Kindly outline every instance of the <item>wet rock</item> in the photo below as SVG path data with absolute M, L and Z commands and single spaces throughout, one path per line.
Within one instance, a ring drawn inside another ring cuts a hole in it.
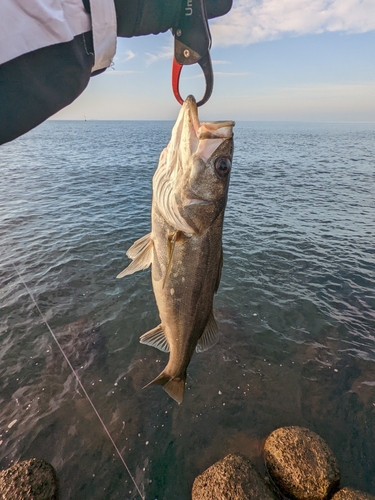
M 34 458 L 29 460 L 17 463 L 5 470 L 0 472 L 0 494 L 2 500 L 58 500 L 58 482 L 53 466 L 41 459 Z
M 275 500 L 276 498 L 247 458 L 239 454 L 230 454 L 210 467 L 195 479 L 192 492 L 192 500 Z
M 375 497 L 366 493 L 356 490 L 349 488 L 343 488 L 334 495 L 331 500 L 375 500 Z
M 300 500 L 326 500 L 339 488 L 340 475 L 337 462 L 331 450 L 322 438 L 308 429 L 300 427 L 285 427 L 276 430 L 270 434 L 266 440 L 264 450 L 266 465 L 271 477 L 280 491 L 291 499 Z

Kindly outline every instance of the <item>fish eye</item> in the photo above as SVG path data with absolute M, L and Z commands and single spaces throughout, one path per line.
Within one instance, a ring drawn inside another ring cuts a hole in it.
M 226 177 L 230 173 L 231 167 L 231 163 L 228 157 L 219 157 L 215 160 L 214 164 L 215 170 L 217 174 L 221 177 Z

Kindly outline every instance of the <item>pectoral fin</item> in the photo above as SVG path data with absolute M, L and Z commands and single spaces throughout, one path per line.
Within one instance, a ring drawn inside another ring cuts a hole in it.
M 215 287 L 214 292 L 216 293 L 219 287 L 221 279 L 222 274 L 223 262 L 223 251 L 221 247 L 220 261 L 219 259 L 218 273 L 216 279 Z
M 202 335 L 197 344 L 196 348 L 196 352 L 204 352 L 217 343 L 219 335 L 219 330 L 212 311 L 211 312 L 206 327 Z
M 153 249 L 153 242 L 151 238 L 151 232 L 133 243 L 133 244 L 128 250 L 126 254 L 132 261 L 122 272 L 117 275 L 117 278 L 121 278 L 147 268 L 151 265 L 152 261 Z
M 148 345 L 156 348 L 164 352 L 169 352 L 169 345 L 164 333 L 163 329 L 161 325 L 147 332 L 140 337 L 140 343 Z
M 167 245 L 168 264 L 167 267 L 166 272 L 163 283 L 163 289 L 169 276 L 171 271 L 173 259 L 173 255 L 177 238 L 178 238 L 179 232 L 180 231 L 175 231 L 168 236 Z

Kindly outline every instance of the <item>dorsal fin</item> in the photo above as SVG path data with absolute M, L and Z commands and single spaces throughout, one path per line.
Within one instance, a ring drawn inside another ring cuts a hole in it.
M 148 345 L 156 348 L 163 352 L 169 352 L 169 346 L 168 341 L 165 335 L 161 324 L 153 329 L 147 332 L 140 337 L 140 343 Z
M 121 278 L 147 268 L 151 265 L 152 261 L 153 251 L 153 242 L 151 238 L 151 233 L 148 234 L 133 243 L 133 244 L 128 250 L 126 254 L 132 261 L 122 272 L 117 275 L 117 278 Z
M 212 311 L 211 312 L 206 327 L 201 337 L 198 341 L 196 348 L 196 352 L 204 352 L 217 343 L 219 335 L 218 327 Z

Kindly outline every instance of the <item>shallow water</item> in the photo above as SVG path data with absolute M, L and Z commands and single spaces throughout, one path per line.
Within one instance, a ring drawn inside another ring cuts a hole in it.
M 319 433 L 330 445 L 339 460 L 343 484 L 375 494 L 375 124 L 324 124 L 238 123 L 235 128 L 235 154 L 224 231 L 224 266 L 221 284 L 215 300 L 215 312 L 222 334 L 220 342 L 208 352 L 194 356 L 189 367 L 184 403 L 179 407 L 158 387 L 140 389 L 161 371 L 168 356 L 137 342 L 140 335 L 159 323 L 148 270 L 117 281 L 115 277 L 128 263 L 125 252 L 132 242 L 150 230 L 151 179 L 161 151 L 169 139 L 172 122 L 48 122 L 0 149 L 0 282 L 0 467 L 37 455 L 54 464 L 61 483 L 61 500 L 140 499 L 129 475 L 72 374 L 14 267 L 19 271 L 68 356 L 122 454 L 137 485 L 149 500 L 188 500 L 195 475 L 230 452 L 242 452 L 253 460 L 259 471 L 263 472 L 262 442 L 273 429 L 285 425 L 304 425 Z

